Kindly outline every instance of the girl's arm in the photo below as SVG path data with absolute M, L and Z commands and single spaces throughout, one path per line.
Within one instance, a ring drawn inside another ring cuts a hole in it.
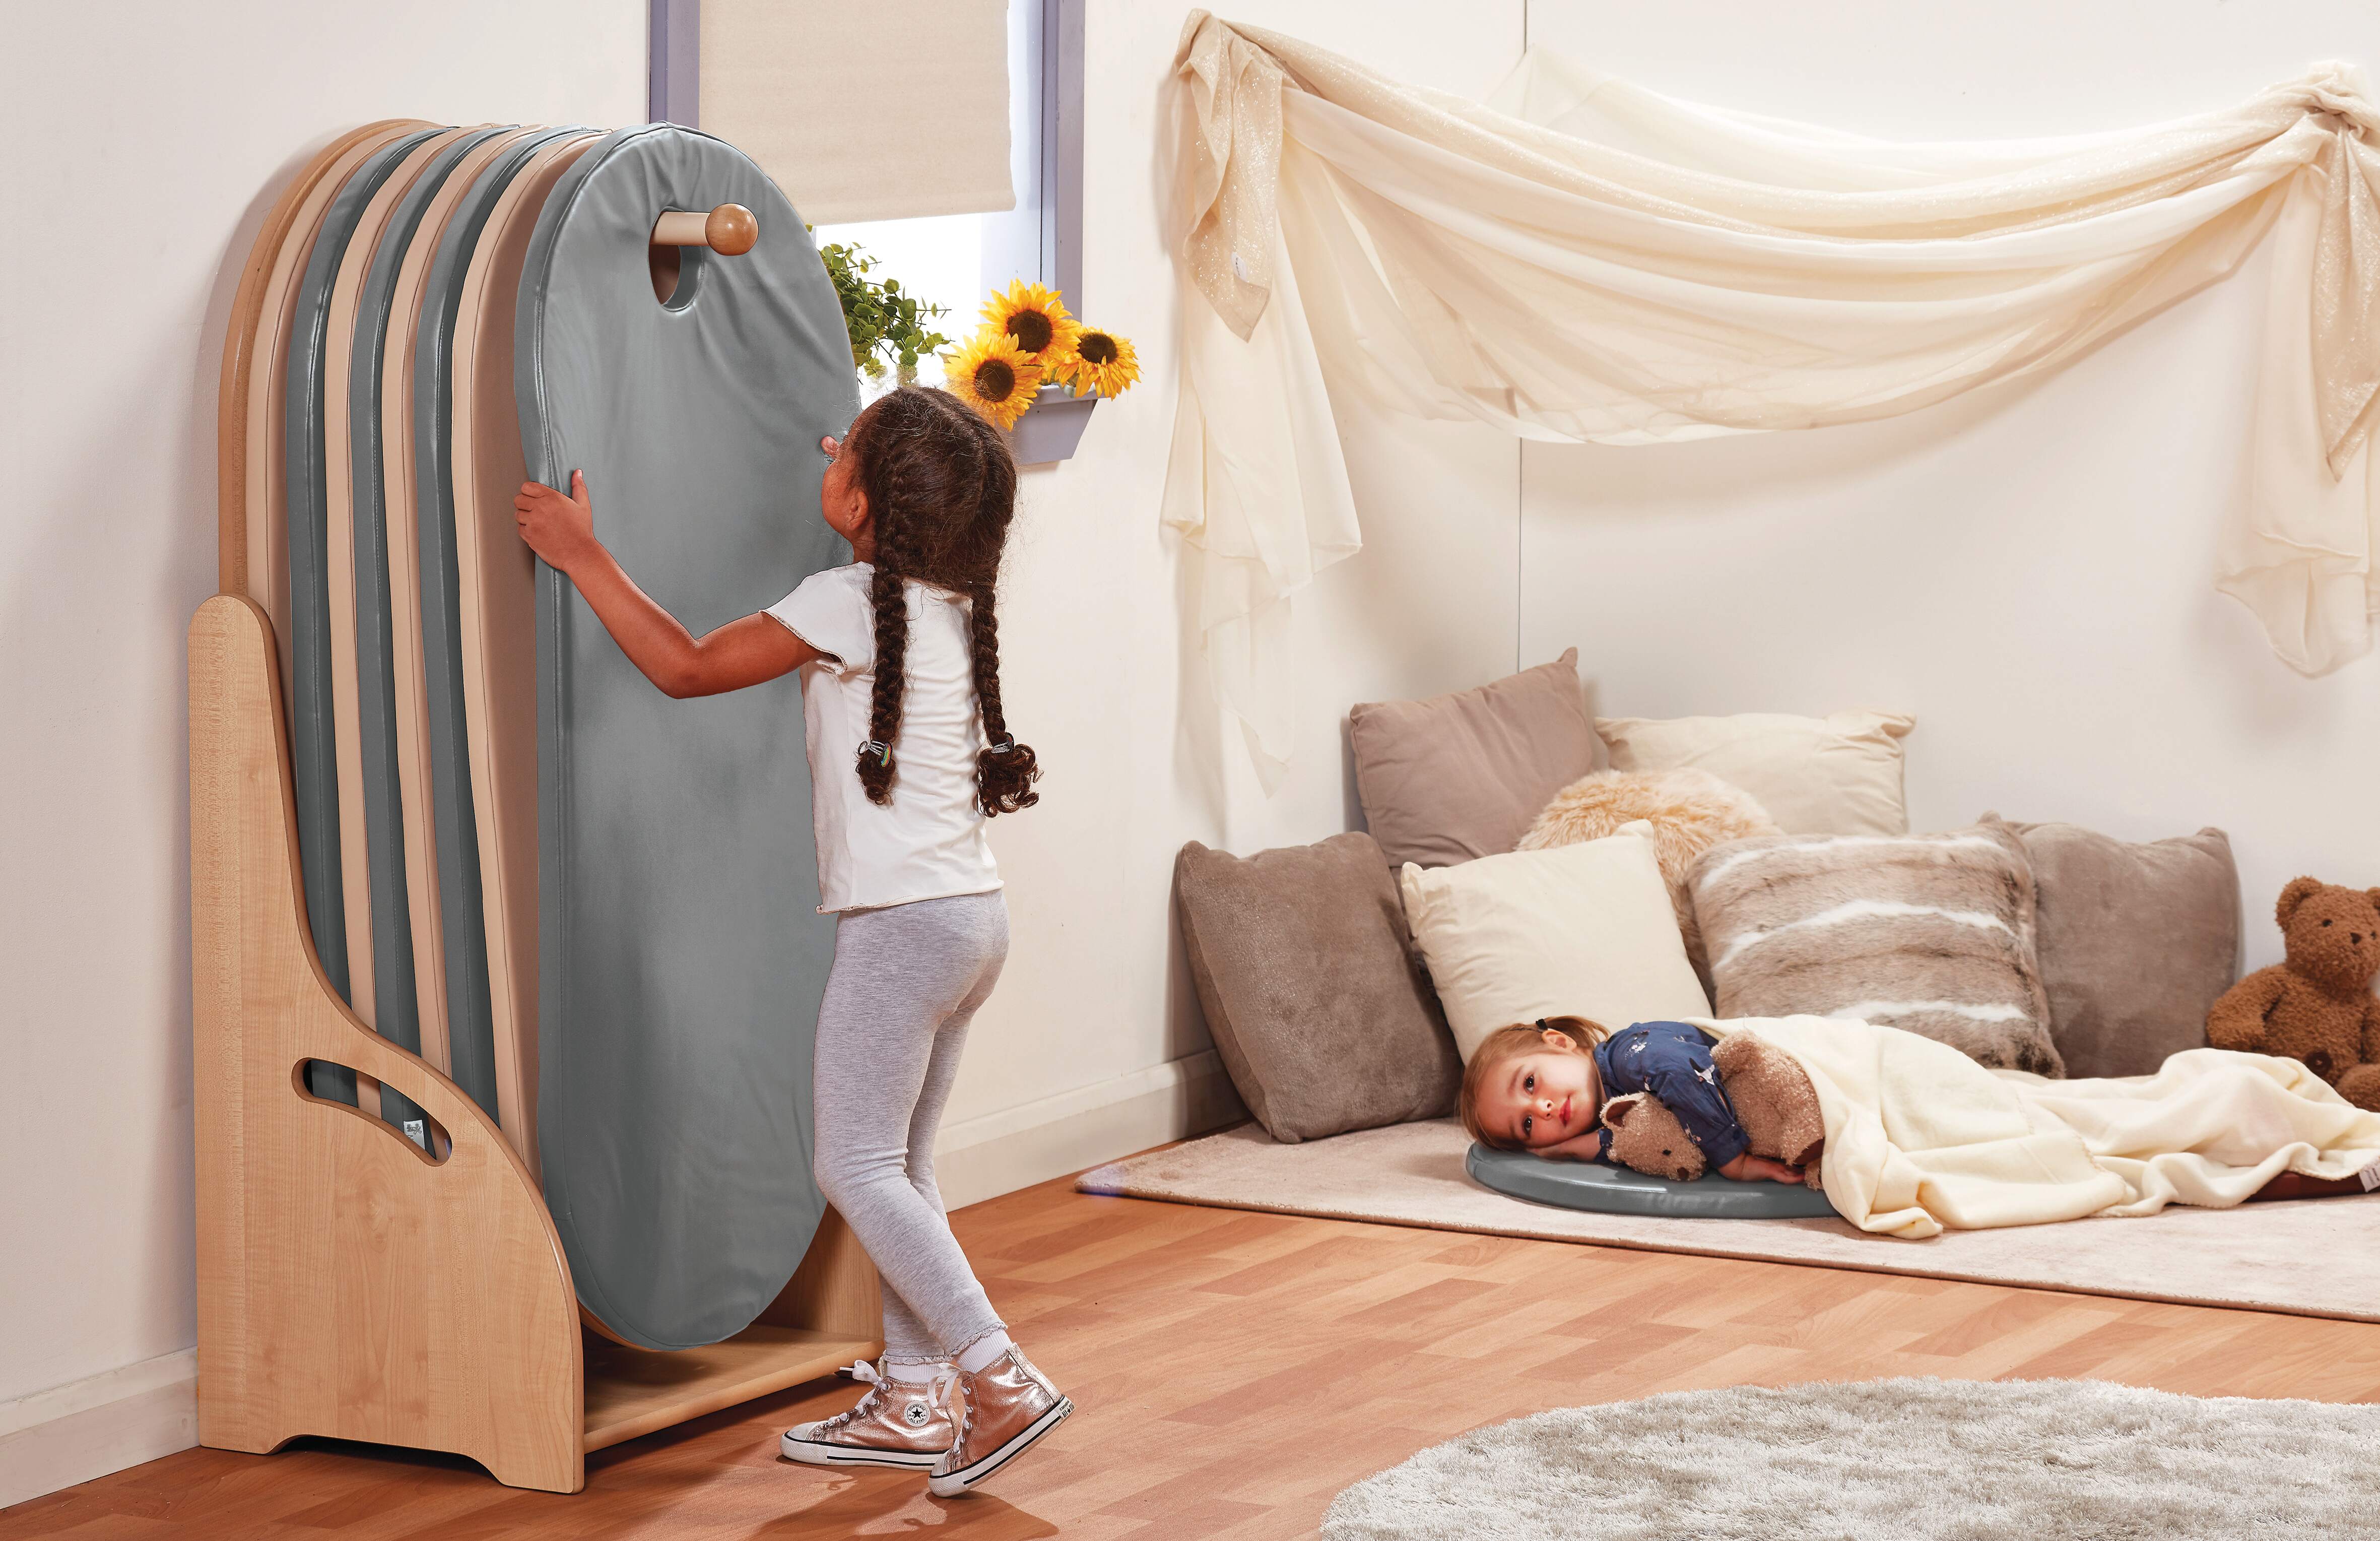
M 768 682 L 823 655 L 766 613 L 750 615 L 721 626 L 698 639 L 632 581 L 592 531 L 590 503 L 582 472 L 573 471 L 571 495 L 534 482 L 525 483 L 516 500 L 516 519 L 523 540 L 552 566 L 568 576 L 623 651 L 659 689 L 676 699 L 712 695 Z

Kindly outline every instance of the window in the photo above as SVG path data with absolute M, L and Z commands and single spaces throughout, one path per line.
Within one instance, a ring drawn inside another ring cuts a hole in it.
M 1016 200 L 1013 211 L 822 224 L 816 229 L 818 242 L 855 244 L 880 263 L 873 277 L 893 276 L 919 300 L 946 308 L 935 328 L 955 339 L 973 330 L 988 292 L 1018 278 L 1060 287 L 1078 312 L 1084 0 L 1010 0 L 1007 18 L 1011 172 Z M 654 119 L 699 126 L 698 0 L 652 0 L 651 109 Z M 939 379 L 939 363 L 921 364 L 921 379 Z M 889 101 L 881 111 L 897 115 L 901 103 Z

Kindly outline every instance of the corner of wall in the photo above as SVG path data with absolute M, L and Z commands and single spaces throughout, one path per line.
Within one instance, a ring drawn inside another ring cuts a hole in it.
M 197 1355 L 193 1348 L 114 1369 L 0 1404 L 0 1509 L 196 1446 Z

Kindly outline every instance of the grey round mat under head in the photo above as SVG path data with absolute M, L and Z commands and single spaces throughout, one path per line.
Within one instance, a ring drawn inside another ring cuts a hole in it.
M 1822 1192 L 1803 1185 L 1765 1182 L 1737 1182 L 1711 1172 L 1692 1183 L 1677 1183 L 1600 1163 L 1548 1160 L 1521 1152 L 1498 1150 L 1475 1143 L 1466 1154 L 1465 1168 L 1476 1182 L 1506 1195 L 1560 1207 L 1672 1218 L 1780 1219 L 1822 1217 L 1836 1213 Z
M 1320 1533 L 1330 1541 L 1533 1541 L 1548 1536 L 1776 1541 L 1779 1537 L 1839 1537 L 1860 1541 L 1977 1541 L 2003 1537 L 2112 1538 L 2366 1537 L 2380 1533 L 2380 1406 L 2191 1397 L 2095 1381 L 1971 1382 L 1927 1377 L 1861 1383 L 1728 1388 L 1555 1411 L 1481 1428 L 1346 1488 L 1330 1506 Z
M 811 1049 L 834 926 L 819 913 L 803 709 L 795 678 L 691 702 L 666 698 L 626 660 L 566 579 L 542 567 L 539 576 L 540 1145 L 546 1196 L 583 1303 L 614 1333 L 648 1348 L 686 1347 L 733 1336 L 772 1302 L 805 1252 L 825 1207 L 811 1175 Z M 547 197 L 524 267 L 516 315 L 516 387 L 528 474 L 553 486 L 585 471 L 598 532 L 634 579 L 697 635 L 772 605 L 811 573 L 847 557 L 819 515 L 820 437 L 845 431 L 858 406 L 847 334 L 837 297 L 797 213 L 757 165 L 723 141 L 669 125 L 619 131 L 587 152 Z M 687 249 L 671 303 L 657 300 L 648 261 L 649 236 L 660 213 L 731 201 L 756 212 L 759 242 L 737 258 Z
M 462 289 L 487 218 L 521 168 L 539 148 L 577 129 L 563 127 L 529 132 L 499 152 L 452 212 L 423 282 L 413 370 L 415 482 L 423 654 L 433 788 L 434 832 L 444 953 L 451 1078 L 492 1118 L 498 1114 L 497 1074 L 476 807 L 469 768 L 464 693 L 461 604 L 452 458 L 452 348 Z
M 324 414 L 331 388 L 343 403 L 347 382 L 324 380 L 330 298 L 342 262 L 365 207 L 408 154 L 441 129 L 426 128 L 399 138 L 358 164 L 328 205 L 298 285 L 285 382 L 285 510 L 291 608 L 290 745 L 301 880 L 310 933 L 327 979 L 343 999 L 352 1000 L 343 885 L 328 606 L 327 507 Z M 358 1101 L 353 1070 L 318 1062 L 310 1075 L 314 1094 L 353 1104 Z

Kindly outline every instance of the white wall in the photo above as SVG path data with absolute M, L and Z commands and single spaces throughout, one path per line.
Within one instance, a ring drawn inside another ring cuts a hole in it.
M 2279 956 L 2269 904 L 2283 882 L 2301 870 L 2362 885 L 2380 880 L 2380 804 L 2368 794 L 2380 753 L 2380 659 L 2307 681 L 2276 661 L 2246 611 L 2212 589 L 2216 529 L 2240 496 L 2244 422 L 2260 310 L 2260 263 L 2058 374 L 1886 423 L 1642 449 L 1531 445 L 1525 450 L 1522 653 L 1535 659 L 1576 643 L 1599 710 L 1631 716 L 1890 706 L 1918 716 L 1907 746 L 1912 817 L 1918 828 L 1951 828 L 1991 807 L 2011 818 L 2070 819 L 2136 839 L 2223 826 L 2240 860 L 2251 967 Z M 1895 138 L 1993 137 L 2120 127 L 2229 103 L 2325 57 L 2380 64 L 2380 10 L 2349 0 L 2246 6 L 2211 0 L 2076 6 L 2036 0 L 1947 8 L 1852 0 L 1813 8 L 1680 0 L 1660 7 L 1590 0 L 1533 0 L 1531 40 L 1675 95 Z
M 0 245 L 0 1503 L 105 1469 L 77 1462 L 146 1459 L 188 1414 L 188 1365 L 169 1359 L 194 1342 L 184 628 L 215 584 L 214 413 L 221 343 L 240 263 L 266 209 L 298 164 L 344 128 L 381 116 L 614 124 L 644 116 L 645 18 L 642 0 L 412 0 L 401 6 L 348 0 L 186 6 L 100 2 L 8 9 L 9 90 L 1 103 L 12 146 L 0 184 L 13 235 Z M 75 1419 L 116 1399 L 140 1402 L 138 1425 L 59 1442 Z

